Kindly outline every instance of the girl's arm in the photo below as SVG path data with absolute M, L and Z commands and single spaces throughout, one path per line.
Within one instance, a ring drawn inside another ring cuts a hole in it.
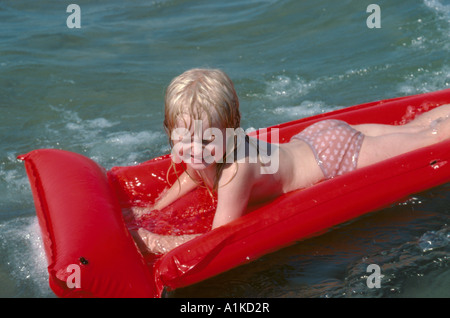
M 179 236 L 162 235 L 156 234 L 146 230 L 140 227 L 137 232 L 139 237 L 150 251 L 155 254 L 164 254 L 184 243 L 202 234 L 181 235 Z
M 153 208 L 160 210 L 169 205 L 192 190 L 198 186 L 200 180 L 195 180 L 192 178 L 198 177 L 196 172 L 187 170 L 183 172 L 178 179 L 164 195 L 161 199 L 157 201 Z
M 247 169 L 243 166 L 239 167 L 238 173 L 234 176 L 234 169 L 237 168 L 233 165 L 223 171 L 221 179 L 224 182 L 219 182 L 218 193 L 218 202 L 212 227 L 213 229 L 226 224 L 242 216 L 246 210 L 249 199 L 252 186 L 252 179 L 251 170 Z M 141 228 L 137 233 L 150 251 L 157 254 L 166 253 L 176 247 L 202 234 L 184 235 L 179 236 L 161 235 L 155 234 Z
M 238 166 L 238 170 L 235 174 L 236 165 L 231 165 L 223 170 L 221 179 L 219 183 L 218 192 L 218 199 L 216 211 L 213 221 L 212 229 L 219 227 L 237 219 L 244 214 L 247 208 L 250 196 L 253 186 L 254 174 L 253 176 L 254 171 L 248 164 L 243 164 Z
M 132 210 L 136 218 L 152 210 L 160 210 L 164 208 L 172 203 L 192 190 L 197 187 L 200 181 L 198 180 L 193 180 L 192 178 L 197 176 L 196 172 L 187 170 L 188 172 L 184 171 L 180 176 L 177 181 L 173 184 L 153 206 L 147 207 L 133 207 Z

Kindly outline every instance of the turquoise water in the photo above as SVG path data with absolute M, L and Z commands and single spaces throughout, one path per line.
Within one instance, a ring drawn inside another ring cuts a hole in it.
M 75 1 L 81 7 L 81 28 L 69 29 L 66 24 L 68 5 L 56 0 L 28 1 L 7 1 L 0 2 L 0 262 L 0 297 L 54 297 L 47 283 L 46 265 L 28 182 L 22 163 L 15 159 L 17 155 L 38 148 L 60 148 L 84 154 L 108 168 L 118 165 L 132 165 L 165 153 L 169 150 L 162 126 L 164 89 L 173 77 L 192 67 L 212 67 L 224 69 L 235 82 L 241 102 L 243 128 L 259 128 L 365 102 L 450 88 L 450 0 L 389 1 L 331 0 L 303 1 L 290 0 L 208 1 L 111 1 L 95 4 L 91 1 Z M 450 297 L 450 230 L 450 183 L 344 225 L 322 236 L 302 242 L 197 285 L 169 294 L 175 297 L 444 297 Z M 372 263 L 378 264 L 384 277 L 379 288 L 369 289 L 366 283 L 366 267 Z M 368 29 L 366 7 L 375 2 L 381 7 L 381 28 Z

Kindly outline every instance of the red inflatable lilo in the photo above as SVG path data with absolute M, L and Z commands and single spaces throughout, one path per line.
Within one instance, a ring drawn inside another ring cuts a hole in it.
M 161 213 L 148 215 L 139 220 L 140 224 L 156 233 L 176 235 L 198 233 L 205 233 L 163 255 L 153 255 L 136 245 L 129 231 L 138 222 L 125 212 L 131 205 L 152 203 L 167 186 L 166 172 L 172 160 L 166 155 L 135 166 L 113 168 L 108 172 L 92 160 L 76 153 L 52 149 L 39 149 L 18 157 L 24 160 L 32 191 L 48 263 L 49 283 L 56 295 L 62 297 L 160 297 L 164 288 L 174 289 L 195 283 L 255 259 L 262 255 L 316 234 L 331 227 L 393 203 L 415 193 L 450 181 L 450 139 L 439 144 L 424 148 L 360 169 L 339 177 L 321 182 L 307 189 L 290 192 L 260 206 L 251 207 L 251 212 L 229 224 L 210 230 L 216 202 L 205 189 L 199 188 L 166 208 Z M 422 112 L 450 102 L 450 90 L 363 104 L 278 125 L 280 142 L 288 142 L 291 136 L 317 121 L 330 118 L 343 120 L 351 124 L 371 123 L 404 124 Z M 176 175 L 169 175 L 169 182 L 174 182 Z

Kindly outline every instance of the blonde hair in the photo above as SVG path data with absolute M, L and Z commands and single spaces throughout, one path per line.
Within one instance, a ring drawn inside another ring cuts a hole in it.
M 170 137 L 173 129 L 176 128 L 177 121 L 184 116 L 189 116 L 191 125 L 196 120 L 201 120 L 206 113 L 210 128 L 213 126 L 220 128 L 240 128 L 240 122 L 239 101 L 232 81 L 223 71 L 216 69 L 199 69 L 197 68 L 186 71 L 172 80 L 166 91 L 165 98 L 165 112 L 164 127 L 169 137 L 169 143 L 173 148 L 173 142 Z M 225 165 L 225 161 L 222 163 L 217 163 L 216 174 L 214 182 L 213 190 L 216 191 L 219 177 Z

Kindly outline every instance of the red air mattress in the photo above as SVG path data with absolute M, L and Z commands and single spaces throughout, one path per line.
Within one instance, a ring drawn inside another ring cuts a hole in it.
M 215 202 L 204 188 L 198 188 L 159 213 L 151 213 L 139 220 L 133 220 L 125 211 L 129 206 L 151 204 L 167 186 L 166 175 L 171 159 L 166 155 L 135 166 L 114 168 L 107 171 L 88 158 L 71 152 L 51 149 L 35 150 L 18 158 L 24 160 L 34 199 L 48 262 L 49 285 L 58 297 L 160 297 L 164 288 L 174 289 L 196 283 L 302 239 L 312 236 L 341 223 L 386 206 L 413 194 L 450 181 L 450 139 L 441 143 L 411 152 L 315 185 L 310 188 L 289 193 L 263 205 L 249 208 L 249 213 L 234 222 L 210 231 Z M 367 123 L 404 124 L 423 112 L 450 101 L 450 90 L 442 91 L 363 104 L 275 126 L 279 131 L 280 142 L 286 142 L 293 135 L 316 121 L 328 118 L 341 119 L 353 124 Z M 176 235 L 187 233 L 205 233 L 162 256 L 149 254 L 135 244 L 128 229 L 138 225 L 143 226 L 157 233 Z M 168 178 L 172 183 L 176 177 L 172 174 Z

